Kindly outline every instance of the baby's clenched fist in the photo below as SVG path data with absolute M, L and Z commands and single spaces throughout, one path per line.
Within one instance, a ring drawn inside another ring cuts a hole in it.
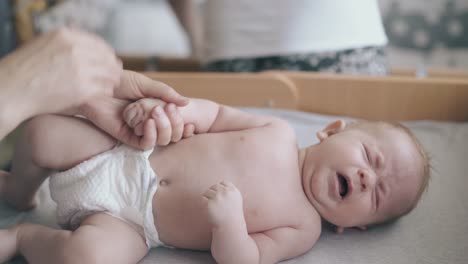
M 243 211 L 242 196 L 240 192 L 232 183 L 226 181 L 222 181 L 212 186 L 203 194 L 203 198 L 206 203 L 206 207 L 209 221 L 213 228 L 215 228 L 227 224 L 231 222 L 237 222 L 239 217 L 243 217 Z

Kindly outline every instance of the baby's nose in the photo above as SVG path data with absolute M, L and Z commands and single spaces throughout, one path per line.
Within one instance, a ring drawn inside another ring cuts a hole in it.
M 360 188 L 360 190 L 364 192 L 365 191 L 372 190 L 376 182 L 376 175 L 372 172 L 366 169 L 359 169 L 357 172 L 359 180 Z

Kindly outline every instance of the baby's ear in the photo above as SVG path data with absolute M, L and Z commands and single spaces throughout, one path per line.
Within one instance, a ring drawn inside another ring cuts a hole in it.
M 341 120 L 337 120 L 329 124 L 323 129 L 316 134 L 320 142 L 331 136 L 344 130 L 346 126 L 346 125 L 345 121 Z

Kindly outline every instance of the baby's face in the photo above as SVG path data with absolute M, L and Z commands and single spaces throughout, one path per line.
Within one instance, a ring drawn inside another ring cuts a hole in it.
M 324 219 L 340 227 L 349 227 L 362 226 L 383 221 L 392 216 L 399 215 L 411 206 L 416 198 L 421 182 L 421 173 L 420 169 L 421 159 L 415 146 L 408 135 L 399 129 L 386 125 L 378 125 L 372 124 L 359 126 L 355 128 L 344 129 L 344 123 L 335 123 L 318 133 L 320 143 L 309 147 L 306 152 L 303 171 L 303 181 L 304 189 L 310 201 Z

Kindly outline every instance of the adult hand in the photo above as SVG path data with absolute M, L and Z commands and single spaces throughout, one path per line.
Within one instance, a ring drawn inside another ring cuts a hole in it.
M 0 62 L 0 79 L 2 83 L 0 90 L 0 139 L 13 129 L 24 120 L 36 115 L 50 113 L 63 113 L 70 109 L 76 108 L 91 98 L 100 95 L 111 95 L 114 87 L 119 86 L 122 69 L 122 64 L 115 54 L 112 48 L 99 37 L 76 29 L 63 28 L 43 35 L 9 55 Z
M 156 144 L 156 128 L 155 121 L 151 119 L 146 120 L 143 126 L 143 135 L 141 137 L 134 133 L 133 129 L 126 124 L 123 119 L 123 110 L 129 102 L 142 98 L 149 97 L 158 98 L 168 103 L 173 103 L 178 106 L 183 106 L 188 104 L 188 99 L 180 95 L 171 87 L 161 82 L 153 80 L 139 73 L 124 70 L 121 79 L 120 85 L 114 89 L 114 96 L 101 96 L 95 97 L 82 105 L 79 109 L 79 114 L 83 115 L 93 122 L 97 126 L 124 143 L 140 149 L 148 149 L 152 147 Z

